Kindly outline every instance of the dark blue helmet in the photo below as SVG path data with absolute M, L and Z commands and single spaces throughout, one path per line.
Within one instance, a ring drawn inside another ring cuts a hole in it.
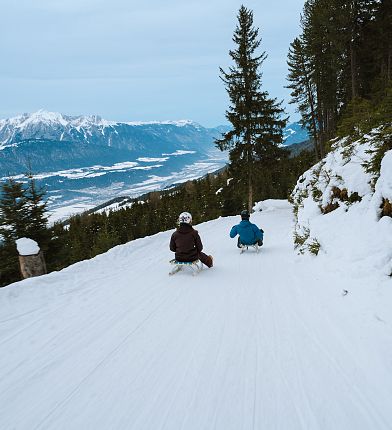
M 241 213 L 241 217 L 244 221 L 244 219 L 247 220 L 250 218 L 250 214 L 248 210 L 243 210 Z

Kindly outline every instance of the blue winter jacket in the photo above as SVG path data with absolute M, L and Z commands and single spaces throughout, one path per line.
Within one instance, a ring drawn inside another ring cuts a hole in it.
M 237 225 L 233 226 L 230 232 L 230 237 L 233 238 L 238 234 L 240 238 L 241 243 L 245 245 L 251 245 L 255 244 L 259 239 L 263 240 L 263 234 L 261 230 L 254 224 L 247 220 L 243 220 Z

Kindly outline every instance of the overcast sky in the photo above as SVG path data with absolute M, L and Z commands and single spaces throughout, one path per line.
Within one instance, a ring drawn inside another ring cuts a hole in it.
M 45 109 L 72 115 L 85 114 L 97 114 L 109 120 L 137 121 L 191 119 L 205 126 L 219 125 L 226 122 L 224 115 L 228 100 L 223 84 L 219 78 L 219 65 L 226 69 L 230 62 L 228 52 L 233 46 L 231 39 L 236 23 L 236 15 L 242 2 L 234 0 L 24 0 L 1 0 L 0 49 L 0 117 L 4 118 L 22 113 Z M 261 29 L 262 47 L 269 55 L 263 66 L 263 84 L 271 96 L 283 99 L 288 112 L 296 120 L 295 107 L 288 104 L 289 94 L 285 88 L 287 71 L 286 58 L 290 42 L 299 32 L 299 17 L 304 0 L 252 0 L 242 3 L 254 11 L 254 24 Z

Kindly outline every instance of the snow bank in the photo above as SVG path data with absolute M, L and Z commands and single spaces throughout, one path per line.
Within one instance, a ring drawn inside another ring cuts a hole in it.
M 375 191 L 374 198 L 376 204 L 381 202 L 383 198 L 384 199 L 389 199 L 392 203 L 392 149 L 385 154 L 385 155 L 382 161 L 381 166 L 380 177 L 377 182 L 375 187 Z
M 272 211 L 278 209 L 288 209 L 290 205 L 288 201 L 286 200 L 278 200 L 269 199 L 262 201 L 258 202 L 254 205 L 253 209 L 255 212 L 266 211 Z
M 384 153 L 379 176 L 367 172 L 376 143 L 372 134 L 352 143 L 345 139 L 335 141 L 331 152 L 320 162 L 306 172 L 300 177 L 292 194 L 296 222 L 294 234 L 294 241 L 301 254 L 309 251 L 314 254 L 328 254 L 340 260 L 342 266 L 353 262 L 357 271 L 378 271 L 390 275 L 392 271 L 392 218 L 381 210 L 387 199 L 392 202 L 392 150 Z
M 34 255 L 38 254 L 40 250 L 39 246 L 38 245 L 34 240 L 28 238 L 22 237 L 24 238 L 17 239 L 16 242 L 17 249 L 19 254 L 23 256 Z

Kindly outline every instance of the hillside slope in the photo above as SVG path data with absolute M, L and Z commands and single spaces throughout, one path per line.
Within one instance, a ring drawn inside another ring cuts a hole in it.
M 357 269 L 364 273 L 369 272 L 379 272 L 392 276 L 392 150 L 386 150 L 387 143 L 392 149 L 392 131 L 373 130 L 373 132 L 355 141 L 346 138 L 334 141 L 332 151 L 321 161 L 302 175 L 297 184 L 292 195 L 296 216 L 296 241 L 301 253 L 312 249 L 322 253 L 326 252 L 339 258 L 342 266 L 360 262 Z
M 165 232 L 120 246 L 94 259 L 76 264 L 60 272 L 18 283 L 0 290 L 0 428 L 9 429 L 211 429 L 390 429 L 392 420 L 391 304 L 392 292 L 387 280 L 373 273 L 357 274 L 357 264 L 342 269 L 332 254 L 324 253 L 317 258 L 297 256 L 292 249 L 292 210 L 285 202 L 267 202 L 262 205 L 265 211 L 253 214 L 252 219 L 266 230 L 265 245 L 260 254 L 246 253 L 241 256 L 227 233 L 238 218 L 221 218 L 198 226 L 207 252 L 215 256 L 215 268 L 205 270 L 195 278 L 184 272 L 169 278 L 168 243 L 171 232 Z

